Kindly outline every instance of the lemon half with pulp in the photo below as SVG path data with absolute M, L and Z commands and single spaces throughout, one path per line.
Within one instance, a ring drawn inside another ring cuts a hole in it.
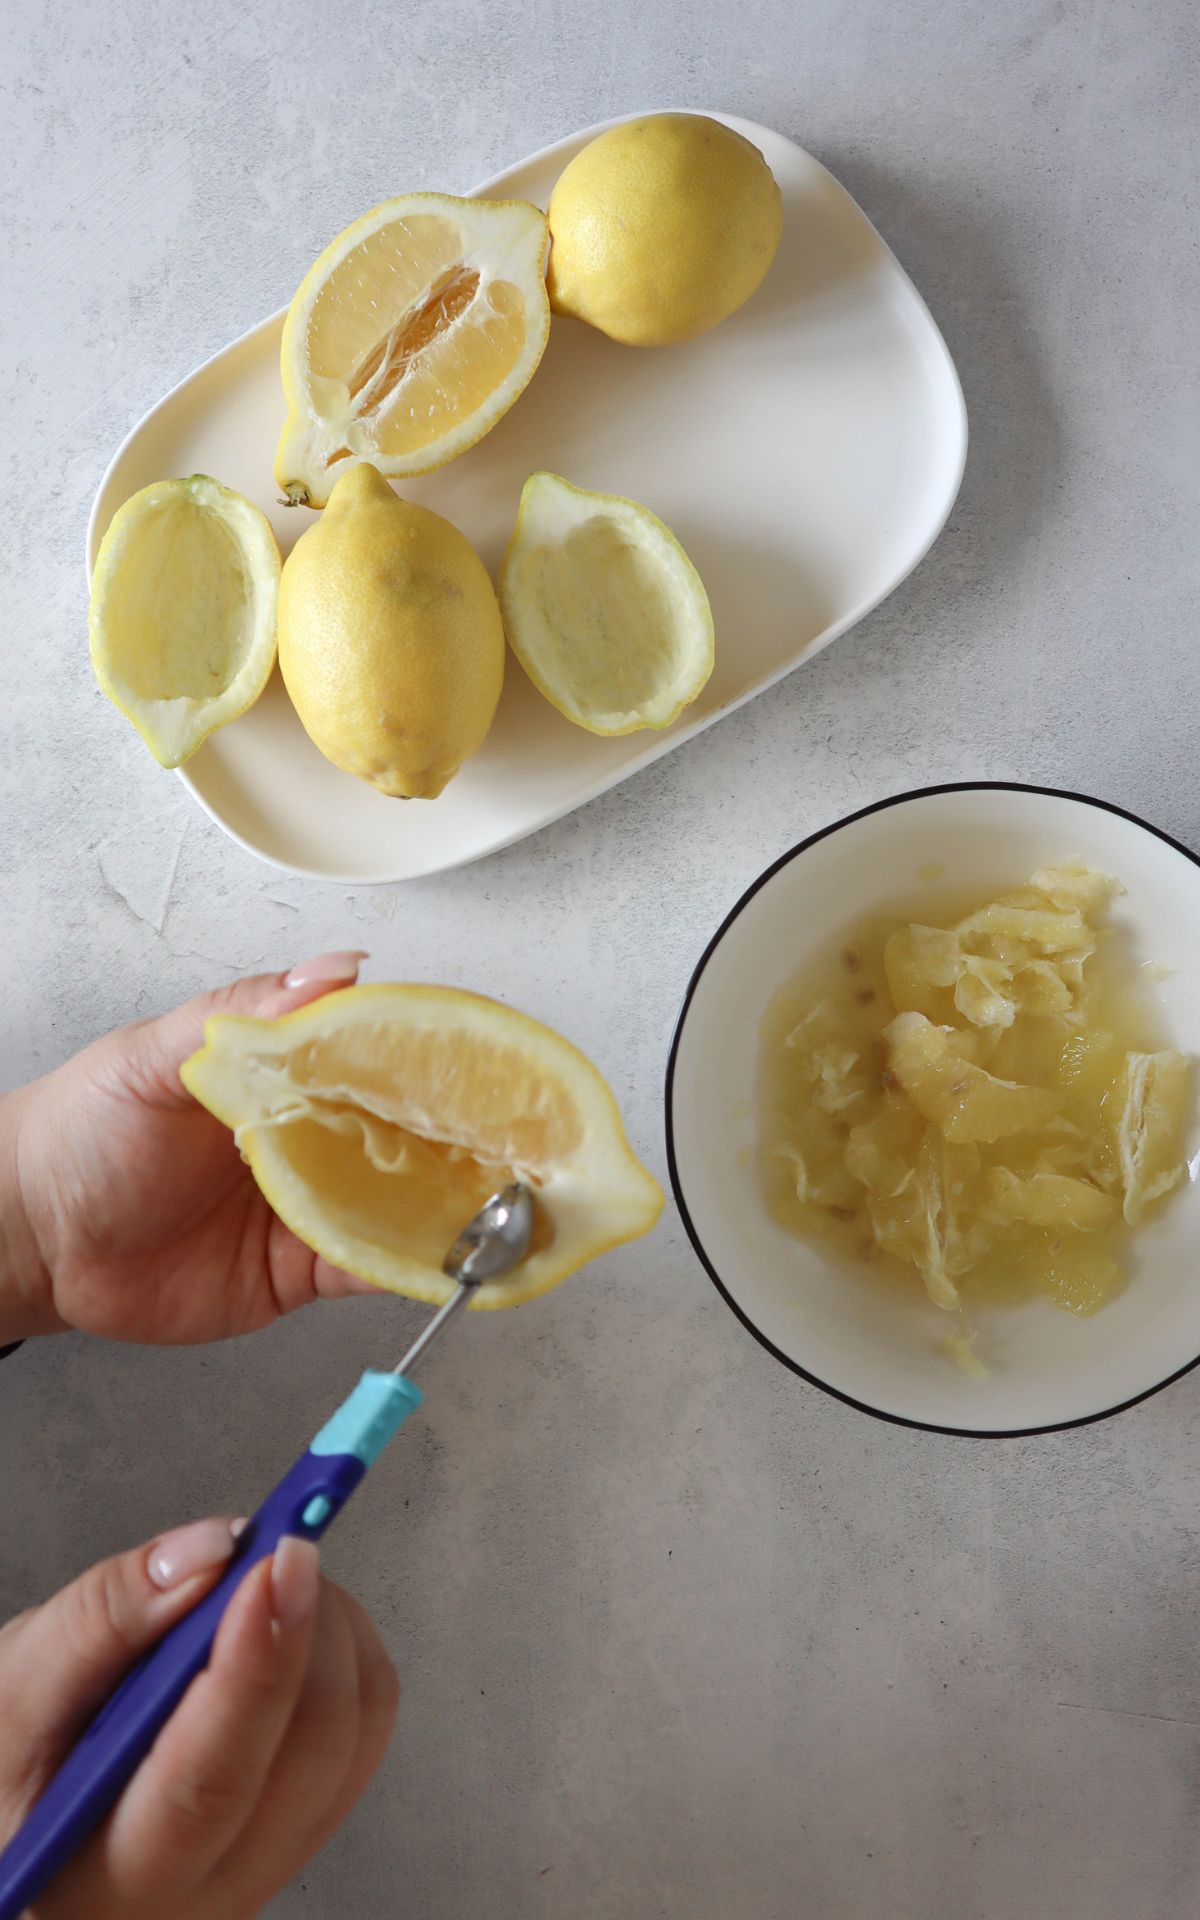
M 544 273 L 548 239 L 547 217 L 529 202 L 468 199 L 418 192 L 385 201 L 349 226 L 323 251 L 301 284 L 285 317 L 280 365 L 288 412 L 276 456 L 275 477 L 291 502 L 324 506 L 334 481 L 355 462 L 367 460 L 391 478 L 420 473 L 444 464 L 480 439 L 513 403 L 530 380 L 546 345 L 550 316 Z
M 233 1131 L 260 1188 L 284 1223 L 327 1260 L 381 1287 L 438 1305 L 454 1291 L 441 1266 L 452 1241 L 489 1195 L 515 1178 L 532 1188 L 538 1221 L 531 1254 L 513 1274 L 481 1286 L 471 1302 L 485 1308 L 514 1305 L 543 1293 L 600 1253 L 649 1231 L 662 1207 L 662 1192 L 630 1150 L 613 1096 L 596 1068 L 565 1039 L 525 1015 L 474 994 L 436 986 L 392 984 L 348 987 L 274 1021 L 230 1015 L 209 1018 L 204 1046 L 180 1070 L 185 1086 Z

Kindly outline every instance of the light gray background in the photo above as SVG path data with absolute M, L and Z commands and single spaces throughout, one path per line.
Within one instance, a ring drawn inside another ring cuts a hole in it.
M 673 1017 L 692 965 L 717 921 L 759 868 L 805 832 L 877 797 L 936 779 L 1008 775 L 1101 793 L 1200 843 L 1197 764 L 1197 16 L 1191 0 L 778 1 L 742 9 L 717 0 L 445 0 L 441 3 L 47 6 L 4 0 L 3 600 L 0 1029 L 6 1083 L 47 1068 L 101 1029 L 231 976 L 345 944 L 371 949 L 370 977 L 431 977 L 505 996 L 563 1028 L 607 1069 L 641 1150 L 664 1176 L 660 1086 Z M 398 889 L 348 891 L 280 876 L 225 840 L 93 689 L 86 660 L 83 537 L 90 498 L 114 445 L 148 405 L 206 356 L 285 300 L 320 245 L 367 204 L 410 185 L 462 189 L 547 142 L 616 111 L 676 104 L 721 107 L 779 127 L 832 166 L 896 250 L 944 329 L 966 389 L 973 443 L 963 494 L 933 555 L 887 604 L 810 667 L 586 810 L 480 866 Z M 399 1731 L 383 1774 L 344 1830 L 270 1910 L 280 1920 L 398 1913 L 424 1920 L 867 1920 L 1192 1920 L 1200 1904 L 1197 1374 L 1114 1423 L 1047 1440 L 975 1445 L 885 1428 L 800 1385 L 745 1335 L 707 1282 L 670 1210 L 657 1233 L 526 1312 L 472 1323 L 438 1361 L 428 1407 L 328 1543 L 327 1562 L 379 1621 L 406 1684 Z M 17 1608 L 104 1552 L 185 1517 L 252 1503 L 364 1361 L 393 1358 L 419 1314 L 375 1300 L 315 1310 L 245 1343 L 188 1352 L 136 1351 L 70 1338 L 27 1350 L 3 1367 L 2 1603 Z

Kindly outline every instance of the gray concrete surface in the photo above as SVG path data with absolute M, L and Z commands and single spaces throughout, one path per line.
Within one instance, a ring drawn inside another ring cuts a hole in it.
M 4 633 L 0 768 L 0 1071 L 9 1084 L 51 1065 L 99 1030 L 234 974 L 343 944 L 371 949 L 370 977 L 433 976 L 509 997 L 565 1029 L 608 1069 L 640 1147 L 662 1174 L 661 1078 L 675 1010 L 694 958 L 744 883 L 802 833 L 880 795 L 943 777 L 1010 776 L 1102 793 L 1200 844 L 1197 756 L 1197 15 L 1189 0 L 950 0 L 774 0 L 741 10 L 709 0 L 313 5 L 5 4 L 0 203 Z M 273 873 L 221 836 L 95 693 L 86 663 L 83 535 L 90 498 L 114 444 L 149 404 L 206 355 L 290 296 L 298 271 L 351 213 L 406 184 L 458 188 L 606 113 L 669 104 L 721 106 L 779 127 L 818 154 L 857 196 L 927 296 L 962 371 L 974 436 L 962 498 L 932 556 L 884 607 L 806 670 L 590 808 L 485 864 L 401 889 L 346 892 Z M 1052 1439 L 979 1445 L 886 1429 L 800 1385 L 739 1330 L 669 1215 L 655 1235 L 529 1311 L 472 1325 L 438 1363 L 427 1410 L 329 1543 L 327 1561 L 379 1620 L 406 1683 L 401 1724 L 384 1772 L 344 1830 L 270 1910 L 276 1920 L 392 1913 L 428 1920 L 1191 1920 L 1200 1908 L 1200 1619 L 1196 1452 L 1200 1374 L 1113 1423 Z M 15 1609 L 107 1550 L 184 1517 L 252 1502 L 362 1362 L 395 1354 L 417 1311 L 375 1300 L 319 1309 L 247 1342 L 181 1354 L 54 1340 L 3 1365 L 1 1603 Z

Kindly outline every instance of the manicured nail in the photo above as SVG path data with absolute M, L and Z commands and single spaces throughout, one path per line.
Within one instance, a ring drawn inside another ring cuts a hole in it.
M 154 1584 L 163 1591 L 173 1589 L 198 1574 L 217 1568 L 232 1556 L 235 1537 L 229 1519 L 209 1518 L 170 1532 L 161 1538 L 151 1551 L 148 1562 L 148 1573 Z
M 303 1625 L 315 1609 L 318 1594 L 319 1572 L 319 1557 L 315 1543 L 285 1534 L 274 1551 L 271 1581 L 271 1604 L 274 1617 L 282 1627 L 295 1629 Z
M 317 984 L 330 984 L 336 982 L 351 982 L 356 980 L 360 962 L 369 957 L 363 950 L 340 950 L 321 955 L 293 966 L 285 977 L 284 986 L 293 989 L 302 988 Z

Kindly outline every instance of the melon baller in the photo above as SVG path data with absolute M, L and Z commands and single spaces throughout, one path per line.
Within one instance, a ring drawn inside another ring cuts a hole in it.
M 518 1181 L 493 1195 L 457 1237 L 442 1266 L 456 1288 L 391 1373 L 368 1370 L 248 1522 L 218 1583 L 132 1669 L 92 1720 L 0 1855 L 0 1920 L 16 1920 L 104 1818 L 196 1675 L 205 1667 L 216 1631 L 229 1600 L 250 1566 L 269 1556 L 285 1533 L 318 1540 L 422 1397 L 411 1373 L 480 1284 L 511 1272 L 529 1253 L 536 1218 L 530 1190 Z

